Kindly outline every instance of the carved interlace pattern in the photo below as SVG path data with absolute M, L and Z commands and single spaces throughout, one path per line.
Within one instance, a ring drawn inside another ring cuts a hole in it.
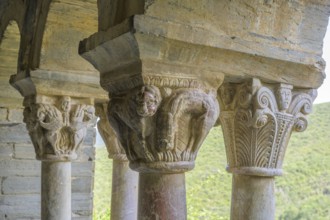
M 72 105 L 70 97 L 63 97 L 58 100 L 58 105 L 38 103 L 31 103 L 24 109 L 24 121 L 29 132 L 30 136 L 35 148 L 37 159 L 44 160 L 68 160 L 77 158 L 76 151 L 82 143 L 86 135 L 87 127 L 92 124 L 95 118 L 94 113 L 95 111 L 93 106 L 89 105 Z
M 111 97 L 109 105 L 109 117 L 111 124 L 117 132 L 120 141 L 126 152 L 132 168 L 140 171 L 177 172 L 187 171 L 193 168 L 196 155 L 202 143 L 209 131 L 213 126 L 217 119 L 219 114 L 219 106 L 214 94 L 207 94 L 203 90 L 193 88 L 175 89 L 167 87 L 158 88 L 158 87 L 149 85 L 140 87 L 122 96 Z
M 251 175 L 263 175 L 268 176 L 281 175 L 282 171 L 282 164 L 286 148 L 292 131 L 304 131 L 307 126 L 307 122 L 306 115 L 310 113 L 312 109 L 312 103 L 315 98 L 315 90 L 294 90 L 292 86 L 284 84 L 271 85 L 263 84 L 258 80 L 255 79 L 251 82 L 247 82 L 239 84 L 226 83 L 220 89 L 220 103 L 222 111 L 220 118 L 224 135 L 229 172 L 241 173 Z

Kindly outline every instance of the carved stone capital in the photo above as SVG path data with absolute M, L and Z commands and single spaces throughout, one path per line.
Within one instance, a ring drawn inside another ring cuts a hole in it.
M 130 167 L 135 170 L 142 172 L 155 172 L 174 173 L 187 171 L 193 169 L 196 156 L 201 144 L 219 116 L 219 107 L 215 91 L 207 91 L 190 85 L 188 80 L 184 81 L 178 79 L 171 82 L 165 79 L 165 81 L 136 87 L 128 92 L 112 96 L 108 107 L 110 123 L 114 128 L 130 162 Z M 180 88 L 180 81 L 185 84 Z
M 95 104 L 96 116 L 100 117 L 99 118 L 97 125 L 98 130 L 105 144 L 110 158 L 114 160 L 126 161 L 128 160 L 126 156 L 125 152 L 119 141 L 117 137 L 117 135 L 113 128 L 110 125 L 107 111 L 107 107 L 108 105 L 104 103 L 99 103 L 101 104 Z
M 77 158 L 76 151 L 82 143 L 86 135 L 87 127 L 95 123 L 95 118 L 94 114 L 95 110 L 93 105 L 86 104 L 82 104 L 81 100 L 75 100 L 67 96 L 61 97 L 33 96 L 24 98 L 24 121 L 25 123 L 35 149 L 37 159 L 44 160 L 65 161 Z
M 293 86 L 285 84 L 268 84 L 262 83 L 256 79 L 251 80 L 253 81 L 238 84 L 230 83 L 226 83 L 220 88 L 219 92 L 221 111 L 220 118 L 225 141 L 228 164 L 227 171 L 239 174 L 266 176 L 282 175 L 282 164 L 286 148 L 292 131 L 302 132 L 306 129 L 307 125 L 306 115 L 312 112 L 312 103 L 316 96 L 316 90 L 304 90 L 293 88 Z

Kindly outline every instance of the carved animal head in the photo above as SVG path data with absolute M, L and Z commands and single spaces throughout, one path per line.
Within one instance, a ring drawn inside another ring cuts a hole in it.
M 134 100 L 136 107 L 136 111 L 138 115 L 144 117 L 148 117 L 153 116 L 156 112 L 159 106 L 161 101 L 161 97 L 160 92 L 158 88 L 154 86 L 143 86 L 140 91 L 136 94 Z

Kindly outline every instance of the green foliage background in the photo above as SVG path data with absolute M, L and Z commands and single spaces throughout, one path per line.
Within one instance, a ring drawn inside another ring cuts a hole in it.
M 330 103 L 314 105 L 314 111 L 309 117 L 309 124 L 308 128 L 305 132 L 292 134 L 286 154 L 283 167 L 284 172 L 284 176 L 280 177 L 276 177 L 276 219 L 283 220 L 330 220 Z M 230 209 L 231 185 L 231 175 L 225 171 L 226 159 L 222 133 L 220 127 L 216 127 L 211 131 L 200 150 L 196 162 L 195 170 L 186 173 L 187 202 L 188 220 L 225 220 L 229 219 Z M 94 219 L 98 220 L 109 219 L 110 211 L 110 205 L 112 161 L 107 158 L 107 153 L 105 148 L 98 148 L 96 156 L 96 164 L 94 190 Z

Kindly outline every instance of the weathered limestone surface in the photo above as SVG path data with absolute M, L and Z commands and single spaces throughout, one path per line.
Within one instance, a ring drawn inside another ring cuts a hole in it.
M 316 96 L 316 90 L 309 90 L 297 89 L 291 85 L 279 83 L 275 84 L 262 83 L 259 79 L 253 79 L 240 84 L 230 83 L 223 84 L 219 91 L 219 98 L 222 111 L 220 117 L 225 142 L 228 165 L 227 170 L 233 174 L 233 180 L 231 214 L 231 220 L 273 220 L 275 215 L 274 176 L 282 175 L 282 166 L 287 146 L 292 132 L 294 131 L 301 132 L 305 130 L 308 124 L 306 116 L 312 111 L 312 104 Z
M 0 209 L 6 219 L 18 219 L 23 218 L 40 219 L 40 197 L 40 162 L 34 160 L 35 156 L 32 144 L 22 120 L 22 96 L 45 94 L 52 96 L 71 96 L 81 99 L 94 99 L 92 98 L 103 99 L 107 97 L 98 86 L 99 79 L 92 67 L 77 55 L 77 43 L 83 36 L 87 36 L 97 30 L 97 6 L 96 1 L 52 1 L 36 1 L 4 0 L 0 3 L 0 62 L 0 114 L 0 135 L 1 157 L 0 166 L 7 169 L 0 169 L 1 191 L 5 193 L 1 197 Z M 77 155 L 77 162 L 72 163 L 72 187 L 73 195 L 72 200 L 77 204 L 72 206 L 73 212 L 73 219 L 92 219 L 92 185 L 94 169 L 94 150 L 95 128 L 86 130 L 86 138 Z M 9 197 L 21 203 L 8 205 Z M 8 82 L 12 74 L 11 82 L 18 90 L 13 89 Z M 34 198 L 32 203 L 28 197 Z
M 241 84 L 228 83 L 223 85 L 220 89 L 219 94 L 222 112 L 220 118 L 225 140 L 228 163 L 228 171 L 238 174 L 264 176 L 274 176 L 282 174 L 282 166 L 286 149 L 292 132 L 294 131 L 301 132 L 306 129 L 308 122 L 306 117 L 312 110 L 312 104 L 316 96 L 316 90 L 304 90 L 295 88 L 287 84 L 266 84 L 257 79 L 253 79 Z
M 173 174 L 145 173 L 140 173 L 139 188 L 139 192 L 144 196 L 139 196 L 139 210 L 138 219 L 141 220 L 166 219 L 181 219 L 183 220 L 187 218 L 186 201 L 185 181 L 185 177 L 183 173 Z
M 79 52 L 101 72 L 101 85 L 113 98 L 110 112 L 114 114 L 112 121 L 122 135 L 121 142 L 126 151 L 133 167 L 143 172 L 158 171 L 175 173 L 191 169 L 200 144 L 206 135 L 216 113 L 208 111 L 214 107 L 216 91 L 224 79 L 231 83 L 242 83 L 247 78 L 259 78 L 266 83 L 280 83 L 293 86 L 295 91 L 300 88 L 316 88 L 320 86 L 324 77 L 324 63 L 321 57 L 322 41 L 330 12 L 328 2 L 323 0 L 285 1 L 244 0 L 230 1 L 206 0 L 112 0 L 62 1 L 38 0 L 34 1 L 2 0 L 0 4 L 0 37 L 12 19 L 17 22 L 18 28 L 8 29 L 8 41 L 1 39 L 1 46 L 5 46 L 5 53 L 0 54 L 0 70 L 7 61 L 10 68 L 0 72 L 0 106 L 9 108 L 0 112 L 7 116 L 1 116 L 0 145 L 4 147 L 0 156 L 13 159 L 1 160 L 2 165 L 10 168 L 1 171 L 5 178 L 13 172 L 34 176 L 41 164 L 26 162 L 21 147 L 16 147 L 16 143 L 30 145 L 20 119 L 14 120 L 19 113 L 9 116 L 10 109 L 21 107 L 19 94 L 9 91 L 7 81 L 12 73 L 11 83 L 24 96 L 42 94 L 53 96 L 70 96 L 83 99 L 106 99 L 106 95 L 101 93 L 97 82 L 96 71 L 76 54 L 77 41 L 97 31 L 97 26 L 99 32 L 80 44 Z M 229 169 L 235 173 L 240 166 L 248 167 L 244 172 L 271 175 L 280 173 L 281 161 L 265 167 L 252 159 L 241 163 L 229 161 Z M 89 163 L 82 163 L 73 167 L 79 175 L 88 177 L 92 172 L 93 166 Z M 88 210 L 89 193 L 77 197 L 77 203 Z M 305 121 L 303 116 L 301 121 L 289 125 L 302 130 Z M 82 161 L 93 158 L 91 152 L 77 158 Z M 18 50 L 19 31 L 22 37 L 20 52 Z M 187 129 L 193 124 L 197 126 L 196 131 Z M 186 97 L 190 96 L 199 97 L 197 102 Z M 292 112 L 282 111 L 284 107 L 279 107 L 281 115 Z M 230 161 L 235 153 L 227 152 Z M 190 105 L 198 105 L 197 109 L 191 110 Z M 250 129 L 254 132 L 262 129 L 258 127 Z M 77 215 L 84 215 L 85 211 L 81 209 Z M 261 124 L 269 118 L 262 117 Z M 18 63 L 14 62 L 19 52 Z M 6 216 L 13 219 L 21 216 Z M 137 148 L 131 147 L 137 142 Z M 25 169 L 30 165 L 34 169 Z M 251 144 L 253 151 L 257 148 Z M 271 158 L 279 156 L 274 153 Z M 165 129 L 157 129 L 164 125 Z M 99 16 L 97 25 L 97 11 Z M 15 139 L 13 133 L 18 134 Z
M 107 103 L 99 103 L 95 105 L 96 111 L 96 115 L 99 116 L 99 120 L 97 124 L 98 130 L 107 148 L 109 154 L 109 158 L 113 159 L 112 174 L 112 183 L 111 206 L 111 219 L 131 220 L 137 218 L 138 189 L 138 173 L 134 171 L 129 168 L 129 162 L 126 155 L 124 150 L 120 143 L 116 133 L 109 123 L 109 119 L 107 115 Z
M 137 172 L 130 169 L 128 160 L 123 161 L 119 160 L 113 159 L 112 182 L 111 205 L 111 219 L 115 219 L 128 220 L 135 219 L 137 218 L 138 192 L 138 185 L 139 175 Z
M 275 219 L 275 200 L 275 196 L 274 177 L 265 177 L 255 176 L 239 175 L 233 174 L 232 193 L 231 220 L 271 220 Z
M 77 45 L 80 39 L 91 34 L 97 30 L 97 4 L 95 0 L 87 1 L 63 1 L 59 2 L 43 1 L 38 0 L 33 3 L 23 3 L 17 0 L 2 0 L 0 7 L 0 16 L 1 20 L 0 29 L 1 42 L 0 57 L 0 88 L 3 92 L 0 95 L 2 101 L 2 105 L 11 106 L 21 106 L 22 99 L 19 94 L 26 96 L 38 94 L 43 94 L 62 95 L 81 97 L 94 97 L 98 99 L 106 99 L 107 97 L 99 87 L 99 78 L 97 73 L 93 67 L 82 59 L 77 53 Z M 18 91 L 12 89 L 8 83 L 9 79 L 11 83 Z
M 77 151 L 83 143 L 87 133 L 87 128 L 95 123 L 96 119 L 94 115 L 95 111 L 94 106 L 89 104 L 88 100 L 74 99 L 68 96 L 59 97 L 45 96 L 38 95 L 38 96 L 25 97 L 24 102 L 24 121 L 32 142 L 34 146 L 37 159 L 42 161 L 41 168 L 41 218 L 54 220 L 57 219 L 69 220 L 72 218 L 71 209 L 71 161 L 77 159 Z
M 0 108 L 6 115 L 1 115 L 0 126 L 0 188 L 0 218 L 13 220 L 26 218 L 33 219 L 40 219 L 41 215 L 40 210 L 41 202 L 40 198 L 41 188 L 41 165 L 40 161 L 35 160 L 35 152 L 27 131 L 25 125 L 22 120 L 22 115 L 17 114 L 17 118 L 13 117 L 9 117 L 10 112 L 23 112 L 22 108 L 16 108 L 12 109 L 8 108 Z M 79 151 L 77 152 L 78 156 L 77 161 L 72 163 L 72 219 L 92 219 L 92 185 L 94 169 L 94 150 L 93 146 L 95 139 L 95 128 L 87 130 L 86 138 Z
M 158 62 L 156 54 L 161 53 L 158 43 L 165 43 L 160 39 L 149 38 L 149 41 L 140 40 L 138 35 L 134 36 L 129 32 L 113 39 L 111 37 L 130 27 L 132 20 L 127 20 L 117 26 L 113 27 L 115 32 L 99 32 L 81 42 L 79 51 L 82 56 L 89 61 L 101 72 L 101 86 L 109 93 L 110 101 L 108 107 L 108 114 L 111 126 L 113 127 L 130 163 L 130 167 L 140 173 L 139 180 L 139 202 L 138 219 L 186 219 L 186 209 L 184 181 L 184 172 L 193 169 L 195 160 L 199 149 L 204 139 L 219 117 L 219 105 L 216 97 L 218 88 L 224 79 L 223 74 L 214 74 L 204 66 L 197 67 L 186 62 L 181 63 L 176 59 Z M 173 42 L 169 42 L 169 46 L 179 45 Z M 151 54 L 149 58 L 145 57 L 146 52 Z M 157 195 L 163 196 L 160 200 L 156 199 Z M 157 204 L 151 208 L 146 208 L 151 204 Z M 178 210 L 172 207 L 179 206 Z
M 247 1 L 243 0 L 231 1 L 201 0 L 165 0 L 163 1 L 148 1 L 145 5 L 145 10 L 144 15 L 138 15 L 135 20 L 136 26 L 138 31 L 161 36 L 172 39 L 220 48 L 283 60 L 293 61 L 293 62 L 314 64 L 319 61 L 322 53 L 322 41 L 326 30 L 329 13 L 329 6 L 327 1 L 312 0 L 296 1 L 275 1 L 253 0 Z
M 82 144 L 87 132 L 87 128 L 93 126 L 95 123 L 96 119 L 94 115 L 95 111 L 94 106 L 82 101 L 74 99 L 68 96 L 59 97 L 41 96 L 37 96 L 35 97 L 26 97 L 24 101 L 25 108 L 24 111 L 24 121 L 26 125 L 33 144 L 35 148 L 37 159 L 43 160 L 60 161 L 69 161 L 77 158 L 76 152 Z
M 97 125 L 98 130 L 106 146 L 108 153 L 108 157 L 114 160 L 123 161 L 128 161 L 124 148 L 122 147 L 120 142 L 115 131 L 110 124 L 108 114 L 108 104 L 109 103 L 105 102 L 103 103 L 99 103 L 95 104 L 96 114 L 99 118 Z
M 42 162 L 41 178 L 42 186 L 41 213 L 42 219 L 57 220 L 55 219 L 71 220 L 71 164 L 68 162 L 59 161 L 53 162 L 48 161 L 46 162 Z
M 191 1 L 167 0 L 163 1 L 146 1 L 143 14 L 137 6 L 134 12 L 135 16 L 130 18 L 130 12 L 123 17 L 110 17 L 111 22 L 101 21 L 102 29 L 80 44 L 80 53 L 89 61 L 94 56 L 100 56 L 91 63 L 101 72 L 101 78 L 105 78 L 102 73 L 107 72 L 107 76 L 112 78 L 127 77 L 127 72 L 142 70 L 146 73 L 155 71 L 150 62 L 157 62 L 157 73 L 164 76 L 169 72 L 175 72 L 179 74 L 186 74 L 187 68 L 193 66 L 196 73 L 212 72 L 214 74 L 225 74 L 227 80 L 235 82 L 247 77 L 257 77 L 268 82 L 280 82 L 306 88 L 316 88 L 320 86 L 324 77 L 324 62 L 321 57 L 322 51 L 322 40 L 325 33 L 330 12 L 329 5 L 322 1 L 278 1 L 280 2 L 255 0 L 248 2 L 243 0 L 235 1 L 217 1 L 213 0 Z M 109 80 L 103 79 L 101 85 L 106 89 L 102 84 Z M 176 68 L 169 63 L 175 62 Z M 111 66 L 105 63 L 111 61 Z
M 16 22 L 11 22 L 8 26 L 1 41 L 0 48 L 0 92 L 1 90 L 0 97 L 1 101 L 0 103 L 1 107 L 8 106 L 15 108 L 22 106 L 22 101 L 23 99 L 18 91 L 16 90 L 8 83 L 11 75 L 17 72 L 17 59 L 18 59 L 20 36 L 19 29 Z M 8 116 L 5 114 L 1 114 L 0 121 L 4 116 Z M 2 113 L 2 110 L 0 110 L 0 113 Z
M 0 34 L 1 38 L 0 53 L 0 101 L 1 113 L 0 120 L 1 124 L 0 129 L 1 159 L 1 167 L 7 167 L 1 170 L 1 181 L 6 183 L 1 185 L 7 195 L 3 199 L 13 196 L 19 200 L 25 192 L 31 192 L 31 197 L 40 194 L 35 187 L 40 185 L 40 163 L 34 160 L 33 146 L 27 135 L 27 131 L 22 123 L 22 113 L 14 110 L 21 109 L 23 99 L 21 95 L 26 96 L 30 95 L 43 94 L 54 96 L 71 96 L 81 99 L 104 99 L 108 97 L 99 87 L 99 78 L 92 66 L 84 61 L 77 53 L 77 44 L 81 38 L 97 31 L 97 6 L 96 1 L 52 1 L 27 1 L 5 0 L 0 2 Z M 95 129 L 86 129 L 87 137 L 78 153 L 77 162 L 72 164 L 73 184 L 72 188 L 73 194 L 73 219 L 91 219 L 92 213 L 92 196 L 91 192 L 94 169 L 94 149 Z M 35 206 L 34 210 L 29 206 L 19 209 L 14 205 L 9 207 L 9 212 L 5 207 L 4 203 L 0 204 L 1 213 L 5 213 L 1 217 L 9 219 L 28 218 L 40 218 L 39 208 L 41 203 L 40 199 L 30 204 Z M 12 74 L 11 82 L 19 91 L 12 88 L 8 82 Z M 13 184 L 20 179 L 21 184 Z M 21 203 L 19 207 L 25 207 Z M 27 197 L 26 202 L 30 202 Z M 33 184 L 36 179 L 39 180 Z
M 39 68 L 43 70 L 54 70 L 72 75 L 76 74 L 80 76 L 83 71 L 87 75 L 92 75 L 97 76 L 98 74 L 92 66 L 81 58 L 77 52 L 78 42 L 83 38 L 97 31 L 97 1 L 95 0 L 76 1 L 68 0 L 63 0 L 61 1 L 54 1 L 51 3 L 47 18 L 43 39 L 40 58 L 40 64 Z

